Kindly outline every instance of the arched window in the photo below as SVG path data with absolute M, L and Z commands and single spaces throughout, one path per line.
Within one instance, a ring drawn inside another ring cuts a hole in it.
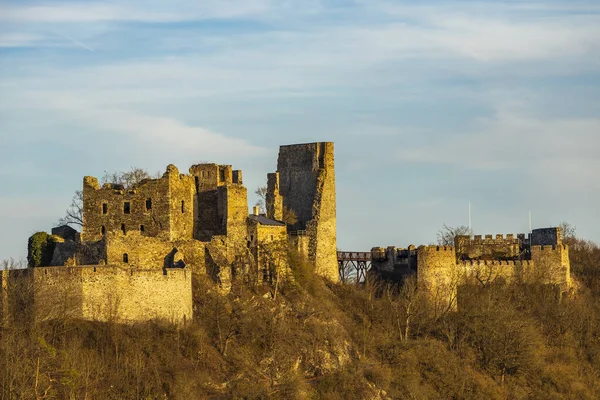
M 124 263 L 128 263 L 129 262 L 128 255 L 129 254 L 125 253 L 123 255 L 123 261 Z

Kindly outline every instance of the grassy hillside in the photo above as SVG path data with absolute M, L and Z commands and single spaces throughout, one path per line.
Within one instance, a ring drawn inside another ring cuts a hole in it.
M 600 251 L 594 243 L 576 240 L 571 243 L 572 271 L 580 286 L 576 295 L 559 300 L 554 292 L 541 286 L 493 286 L 474 288 L 462 293 L 460 312 L 433 312 L 410 284 L 402 288 L 381 284 L 363 287 L 328 285 L 311 274 L 305 264 L 294 262 L 294 280 L 279 285 L 276 297 L 272 286 L 237 281 L 228 295 L 218 294 L 212 282 L 196 281 L 195 322 L 182 329 L 156 322 L 132 326 L 64 320 L 32 326 L 16 326 L 0 331 L 0 383 L 2 399 L 378 399 L 600 399 Z

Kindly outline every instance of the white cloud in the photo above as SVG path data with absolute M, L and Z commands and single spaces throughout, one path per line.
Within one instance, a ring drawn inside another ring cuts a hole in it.
M 44 37 L 36 34 L 26 33 L 15 32 L 11 33 L 0 33 L 0 48 L 4 47 L 6 48 L 29 47 L 36 46 Z
M 537 117 L 527 112 L 500 108 L 493 117 L 479 119 L 473 126 L 470 132 L 465 134 L 450 134 L 422 147 L 416 146 L 402 149 L 397 154 L 399 160 L 406 163 L 446 164 L 474 170 L 520 171 L 523 177 L 536 178 L 529 182 L 534 186 L 539 184 L 548 187 L 560 181 L 560 188 L 571 187 L 600 197 L 600 160 L 597 155 L 600 154 L 600 118 L 568 118 Z

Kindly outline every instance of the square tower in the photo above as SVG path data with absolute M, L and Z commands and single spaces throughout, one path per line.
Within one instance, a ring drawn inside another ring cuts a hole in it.
M 269 175 L 269 181 L 267 199 L 268 216 L 273 219 L 286 218 L 286 214 L 295 214 L 297 221 L 288 225 L 288 231 L 292 233 L 304 230 L 308 238 L 308 258 L 315 266 L 317 273 L 333 281 L 339 281 L 337 262 L 336 235 L 336 199 L 334 157 L 334 144 L 330 142 L 320 142 L 316 143 L 300 144 L 280 146 L 277 173 Z

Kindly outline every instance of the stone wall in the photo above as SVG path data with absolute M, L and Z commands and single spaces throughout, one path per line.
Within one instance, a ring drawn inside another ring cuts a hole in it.
M 529 281 L 535 267 L 534 261 L 528 260 L 466 260 L 458 262 L 458 266 L 463 278 L 458 284 L 479 284 L 485 286 L 489 284 L 496 283 L 524 282 Z
M 530 236 L 530 243 L 532 246 L 545 245 L 562 245 L 562 231 L 560 227 L 554 227 L 550 228 L 535 229 L 533 230 Z
M 539 282 L 559 285 L 566 289 L 571 286 L 570 273 L 569 249 L 567 245 L 559 244 L 560 245 L 531 246 L 531 258 L 535 263 L 534 275 L 532 278 Z
M 224 230 L 229 240 L 239 243 L 245 243 L 247 236 L 248 203 L 247 196 L 247 189 L 242 185 L 236 184 L 232 184 L 223 187 L 218 190 L 223 194 L 221 196 L 223 204 L 223 222 L 225 225 Z
M 283 219 L 283 198 L 280 193 L 280 183 L 279 172 L 269 173 L 267 176 L 267 192 L 265 202 L 266 209 L 267 213 L 267 217 L 275 220 L 282 221 Z
M 171 211 L 170 182 L 167 172 L 163 178 L 143 181 L 131 188 L 125 189 L 120 186 L 106 184 L 100 189 L 97 178 L 86 176 L 83 182 L 83 227 L 80 239 L 84 242 L 101 240 L 106 232 L 126 231 L 139 231 L 148 236 L 159 237 L 170 240 L 170 219 Z
M 413 245 L 406 249 L 399 249 L 394 246 L 390 246 L 386 248 L 372 248 L 371 253 L 372 261 L 371 266 L 372 272 L 386 279 L 397 281 L 402 281 L 408 277 L 416 274 L 417 270 L 417 251 Z
M 512 234 L 505 235 L 498 234 L 496 235 L 486 235 L 483 237 L 480 235 L 476 235 L 472 238 L 469 236 L 457 236 L 455 239 L 455 246 L 458 257 L 462 259 L 507 259 L 518 258 L 521 252 L 522 246 L 521 240 Z
M 160 270 L 144 270 L 128 269 L 115 266 L 79 266 L 77 267 L 56 267 L 34 268 L 33 273 L 35 292 L 34 300 L 36 319 L 41 320 L 68 317 L 102 321 L 129 322 L 139 322 L 151 319 L 160 319 L 179 324 L 191 319 L 192 315 L 192 299 L 191 272 L 185 268 L 175 268 Z
M 192 176 L 180 174 L 176 167 L 172 165 L 168 167 L 166 176 L 169 180 L 169 193 L 170 231 L 169 240 L 189 240 L 193 238 L 194 225 L 195 203 L 195 181 Z
M 427 296 L 436 309 L 456 308 L 457 287 L 461 277 L 457 267 L 454 247 L 448 246 L 421 246 L 417 248 L 417 282 L 420 289 L 427 293 Z
M 337 265 L 336 240 L 336 199 L 334 157 L 334 144 L 327 142 L 281 146 L 278 159 L 279 193 L 276 193 L 276 176 L 271 176 L 268 198 L 273 202 L 270 212 L 271 216 L 275 216 L 277 201 L 281 195 L 283 207 L 294 211 L 299 221 L 289 227 L 289 231 L 300 231 L 305 230 L 308 237 L 308 257 L 310 262 L 314 264 L 317 273 L 333 281 L 339 281 L 339 274 Z

